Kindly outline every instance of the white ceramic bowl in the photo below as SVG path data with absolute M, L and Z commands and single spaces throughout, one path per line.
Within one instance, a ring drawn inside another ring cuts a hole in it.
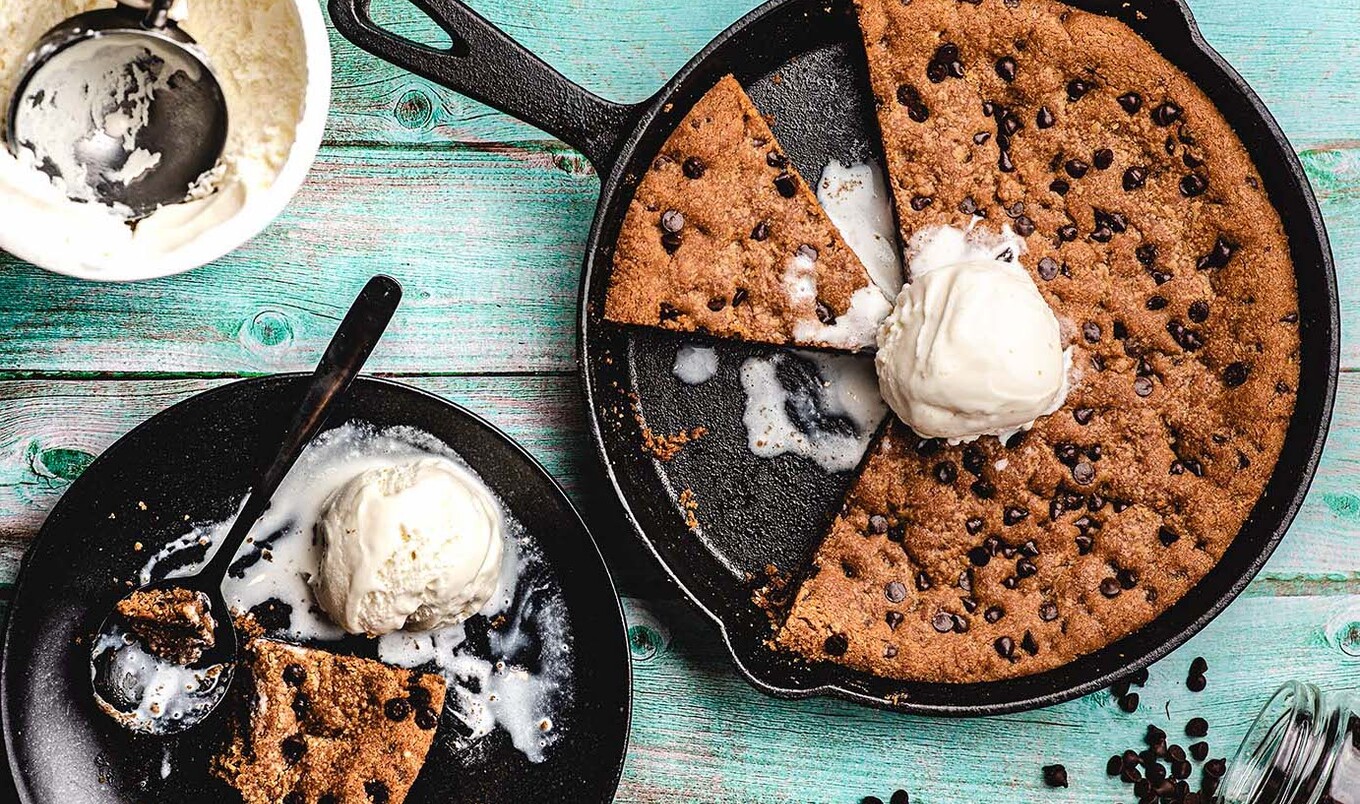
M 152 252 L 141 248 L 133 260 L 95 258 L 78 247 L 54 248 L 48 226 L 56 219 L 56 213 L 34 212 L 34 217 L 23 216 L 19 225 L 11 214 L 9 224 L 0 225 L 0 249 L 35 265 L 59 274 L 97 281 L 136 281 L 178 274 L 219 259 L 252 239 L 278 217 L 303 183 L 319 150 L 329 109 L 332 70 L 329 38 L 319 3 L 314 0 L 291 0 L 301 28 L 307 73 L 302 112 L 288 156 L 272 184 L 264 191 L 254 193 L 238 211 L 173 249 Z M 0 215 L 5 214 L 4 203 L 0 198 Z M 192 30 L 192 1 L 188 27 Z M 79 229 L 78 218 L 70 228 Z

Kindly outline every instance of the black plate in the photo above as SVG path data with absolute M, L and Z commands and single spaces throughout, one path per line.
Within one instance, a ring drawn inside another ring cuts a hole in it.
M 207 762 L 222 735 L 224 706 L 197 731 L 170 739 L 131 736 L 93 707 L 86 650 L 73 641 L 95 627 L 124 590 L 113 580 L 130 577 L 153 551 L 185 531 L 184 515 L 197 522 L 218 521 L 234 513 L 256 467 L 273 452 L 300 397 L 306 377 L 289 375 L 233 383 L 179 403 L 130 432 L 97 459 L 63 496 L 26 555 L 10 612 L 0 676 L 0 701 L 9 760 L 21 801 L 30 802 L 227 802 L 240 799 L 206 773 Z M 624 620 L 612 582 L 595 545 L 569 501 L 534 459 L 494 427 L 462 408 L 408 386 L 361 377 L 333 412 L 332 425 L 356 419 L 378 426 L 409 425 L 427 431 L 452 446 L 492 487 L 540 546 L 563 591 L 574 642 L 575 696 L 560 720 L 562 735 L 541 764 L 531 764 L 499 729 L 465 752 L 455 752 L 447 743 L 448 714 L 408 802 L 562 801 L 603 802 L 612 800 L 622 767 L 629 727 L 631 684 Z M 164 781 L 158 771 L 167 752 L 174 772 Z
M 760 690 L 786 698 L 828 694 L 898 711 L 961 715 L 992 714 L 1053 704 L 1095 691 L 1169 653 L 1205 626 L 1245 588 L 1278 544 L 1307 492 L 1324 443 L 1335 391 L 1340 329 L 1334 266 L 1322 219 L 1301 165 L 1272 116 L 1239 75 L 1203 40 L 1183 0 L 1068 0 L 1069 5 L 1122 20 L 1198 83 L 1241 136 L 1284 223 L 1294 261 L 1300 297 L 1301 371 L 1296 408 L 1279 462 L 1263 496 L 1221 562 L 1193 591 L 1149 625 L 1103 649 L 1043 674 L 980 684 L 935 684 L 888 681 L 836 665 L 814 665 L 768 650 L 769 620 L 753 602 L 747 573 L 760 574 L 765 560 L 779 558 L 782 569 L 799 571 L 822 537 L 849 477 L 832 477 L 793 457 L 760 462 L 745 454 L 731 357 L 717 380 L 681 393 L 670 371 L 676 337 L 620 327 L 601 320 L 615 241 L 636 184 L 675 125 L 722 74 L 732 73 L 748 90 L 802 174 L 814 180 L 830 158 L 851 159 L 878 150 L 863 48 L 850 0 L 770 0 L 721 33 L 653 97 L 632 107 L 608 102 L 571 83 L 457 0 L 411 0 L 444 26 L 454 44 L 448 51 L 415 44 L 380 28 L 368 15 L 369 0 L 330 0 L 332 19 L 341 34 L 370 52 L 537 126 L 583 151 L 602 177 L 602 195 L 587 243 L 578 322 L 582 377 L 601 463 L 624 506 L 626 519 L 681 589 L 716 623 L 740 670 Z M 711 433 L 670 463 L 658 463 L 641 451 L 640 419 L 659 433 L 704 423 Z M 696 492 L 704 526 L 698 539 L 688 528 L 678 495 L 687 488 Z

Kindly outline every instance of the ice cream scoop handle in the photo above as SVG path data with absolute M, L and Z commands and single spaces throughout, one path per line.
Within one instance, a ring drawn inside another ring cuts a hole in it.
M 199 576 L 205 584 L 216 586 L 223 579 L 237 551 L 255 523 L 268 507 L 273 494 L 307 445 L 326 421 L 333 402 L 342 395 L 359 372 L 387 326 L 401 298 L 401 285 L 390 277 L 379 274 L 369 281 L 344 318 L 311 378 L 304 396 L 276 455 L 252 487 L 246 502 L 210 563 Z
M 149 30 L 162 29 L 168 24 L 170 11 L 175 0 L 152 0 L 142 23 L 143 27 Z

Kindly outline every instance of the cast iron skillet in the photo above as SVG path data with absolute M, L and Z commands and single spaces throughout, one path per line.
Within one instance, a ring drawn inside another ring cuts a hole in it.
M 341 35 L 384 59 L 531 123 L 581 150 L 601 175 L 602 195 L 587 243 L 579 318 L 579 360 L 599 456 L 632 525 L 674 580 L 718 625 L 741 672 L 764 692 L 787 697 L 829 694 L 899 711 L 962 715 L 994 714 L 1052 704 L 1100 689 L 1165 655 L 1206 625 L 1248 584 L 1282 538 L 1308 488 L 1321 451 L 1332 405 L 1338 360 L 1339 323 L 1333 262 L 1320 214 L 1300 164 L 1277 124 L 1245 82 L 1204 42 L 1181 0 L 1071 0 L 1072 5 L 1124 21 L 1200 84 L 1238 132 L 1253 156 L 1287 230 L 1300 288 L 1301 374 L 1296 413 L 1274 476 L 1225 558 L 1192 592 L 1152 623 L 1118 642 L 1056 670 L 1017 679 L 975 684 L 899 683 L 828 665 L 811 665 L 767 650 L 768 619 L 751 600 L 752 582 L 769 562 L 796 571 L 806 566 L 851 478 L 829 475 L 798 459 L 757 460 L 746 451 L 736 367 L 752 347 L 722 346 L 719 377 L 697 387 L 681 386 L 670 371 L 679 337 L 613 326 L 600 318 L 615 240 L 635 185 L 669 133 L 702 93 L 729 71 L 746 87 L 803 175 L 814 181 L 830 158 L 854 162 L 879 151 L 862 46 L 849 0 L 774 0 L 753 11 L 715 39 L 654 96 L 632 107 L 606 101 L 571 83 L 457 0 L 412 0 L 451 34 L 452 50 L 428 48 L 384 31 L 368 15 L 368 0 L 330 0 L 332 18 Z M 710 433 L 666 464 L 641 453 L 639 418 L 658 433 L 704 424 Z M 677 497 L 686 488 L 699 500 L 701 530 L 690 532 Z
M 179 403 L 133 430 L 100 456 L 63 496 L 26 555 L 9 617 L 0 677 L 4 733 L 18 800 L 29 802 L 239 802 L 239 795 L 207 774 L 207 763 L 222 738 L 226 705 L 196 729 L 172 739 L 133 735 L 96 710 L 91 697 L 87 648 L 72 641 L 95 628 L 124 590 L 114 579 L 131 577 L 155 550 L 186 532 L 189 522 L 217 522 L 233 514 L 261 462 L 272 457 L 305 387 L 306 375 L 285 375 L 232 383 Z M 457 718 L 445 713 L 425 767 L 407 799 L 412 802 L 556 801 L 605 802 L 613 800 L 628 738 L 631 680 L 623 616 L 609 574 L 589 533 L 566 497 L 531 456 L 484 420 L 433 395 L 395 383 L 360 377 L 337 405 L 331 426 L 358 418 L 379 427 L 409 424 L 448 442 L 488 483 L 541 546 L 549 569 L 560 584 L 574 644 L 575 695 L 561 723 L 562 735 L 541 764 L 531 764 L 499 729 L 463 751 L 448 742 Z M 345 640 L 336 649 L 362 654 L 373 651 L 367 640 Z M 469 639 L 485 634 L 485 624 L 469 623 Z

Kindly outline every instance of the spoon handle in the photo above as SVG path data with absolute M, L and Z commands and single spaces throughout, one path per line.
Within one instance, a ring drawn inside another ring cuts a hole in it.
M 305 448 L 327 419 L 332 403 L 348 388 L 382 335 L 400 300 L 402 293 L 400 284 L 389 276 L 379 275 L 370 279 L 344 318 L 311 378 L 307 390 L 276 456 L 252 487 L 245 504 L 211 561 L 200 576 L 209 584 L 220 585 L 239 548 L 255 523 L 268 507 L 274 493 Z
M 142 27 L 148 30 L 164 29 L 169 21 L 169 14 L 175 0 L 152 0 L 142 23 Z

